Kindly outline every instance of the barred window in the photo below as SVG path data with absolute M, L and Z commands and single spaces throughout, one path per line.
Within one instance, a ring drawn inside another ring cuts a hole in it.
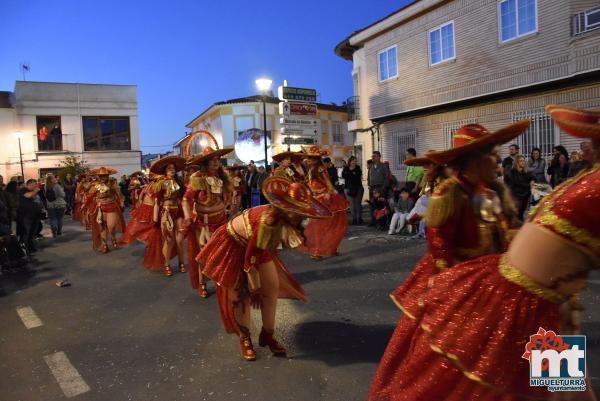
M 416 129 L 407 129 L 409 130 L 394 131 L 387 133 L 392 141 L 392 169 L 397 170 L 405 170 L 405 165 L 403 164 L 406 159 L 406 150 L 409 148 L 416 148 Z
M 518 142 L 520 149 L 520 153 L 524 155 L 530 155 L 533 148 L 540 148 L 542 157 L 551 157 L 553 148 L 558 144 L 559 133 L 549 115 L 542 109 L 540 110 L 534 110 L 518 112 L 513 115 L 513 121 L 517 121 L 526 118 L 530 119 L 531 123 L 528 129 L 523 134 L 518 137 Z

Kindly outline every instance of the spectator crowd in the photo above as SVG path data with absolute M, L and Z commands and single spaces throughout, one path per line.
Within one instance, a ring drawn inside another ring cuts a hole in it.
M 9 182 L 4 183 L 4 177 L 0 176 L 0 261 L 3 267 L 12 267 L 22 264 L 25 258 L 37 251 L 37 241 L 43 237 L 42 233 L 44 222 L 49 226 L 54 238 L 63 234 L 63 216 L 72 214 L 76 182 L 72 175 L 68 174 L 60 181 L 52 174 L 47 174 L 43 180 L 29 179 L 25 181 L 19 176 L 12 177 Z

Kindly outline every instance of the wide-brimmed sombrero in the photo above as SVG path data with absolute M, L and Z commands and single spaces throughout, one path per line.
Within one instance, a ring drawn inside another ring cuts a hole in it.
M 405 160 L 404 163 L 407 166 L 424 166 L 428 164 L 436 164 L 435 162 L 424 156 L 420 156 L 422 157 L 414 157 L 410 159 Z M 430 150 L 427 152 L 434 152 L 434 150 Z
M 523 133 L 530 126 L 530 120 L 524 119 L 503 128 L 495 132 L 491 133 L 483 126 L 479 124 L 468 124 L 461 127 L 457 130 L 453 137 L 453 148 L 441 151 L 431 151 L 426 153 L 425 156 L 437 164 L 445 164 L 461 157 L 469 153 L 486 147 L 492 145 L 497 145 L 505 143 L 513 139 Z
M 136 171 L 132 173 L 129 176 L 129 178 L 135 178 L 133 177 L 143 176 L 141 177 L 145 176 L 144 172 L 140 171 Z
M 320 148 L 319 146 L 313 145 L 315 146 L 311 146 L 308 148 L 304 148 L 303 150 L 302 157 L 307 158 L 320 158 L 331 155 L 330 154 L 328 150 Z
M 220 158 L 225 155 L 232 152 L 235 149 L 232 147 L 228 147 L 221 149 L 214 149 L 210 147 L 206 147 L 200 154 L 194 156 L 187 161 L 187 165 L 199 164 L 206 160 L 214 158 Z
M 306 185 L 301 183 L 293 183 L 284 177 L 268 177 L 263 183 L 262 190 L 265 197 L 273 206 L 284 211 L 316 219 L 323 218 L 329 218 L 333 216 L 332 211 L 325 205 L 316 199 Z
M 182 171 L 186 164 L 186 160 L 182 157 L 173 155 L 161 158 L 152 164 L 150 171 L 159 174 L 163 174 L 164 172 L 163 170 L 170 164 L 174 164 L 176 171 Z
M 415 158 L 408 159 L 404 161 L 404 165 L 409 166 L 424 166 L 428 164 L 435 164 L 435 162 L 426 157 L 413 157 Z
M 306 153 L 302 152 L 298 152 L 287 151 L 276 154 L 272 157 L 274 161 L 281 162 L 289 157 L 292 161 L 296 160 L 296 161 L 300 160 L 305 157 L 306 157 Z
M 110 167 L 104 167 L 104 166 L 92 170 L 88 173 L 91 175 L 113 175 L 117 173 L 117 170 L 114 169 Z
M 600 139 L 600 111 L 591 111 L 558 105 L 551 104 L 546 106 L 546 110 L 551 117 L 562 130 L 574 136 L 581 138 Z

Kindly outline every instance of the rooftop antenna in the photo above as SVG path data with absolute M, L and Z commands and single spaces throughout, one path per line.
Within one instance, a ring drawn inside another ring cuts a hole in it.
M 23 76 L 23 81 L 26 81 L 26 72 L 30 72 L 30 64 L 27 62 L 25 62 L 20 64 L 20 68 Z

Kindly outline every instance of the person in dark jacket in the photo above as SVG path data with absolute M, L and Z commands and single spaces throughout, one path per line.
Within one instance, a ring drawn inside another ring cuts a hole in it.
M 0 236 L 4 236 L 12 234 L 11 233 L 11 223 L 8 209 L 2 200 L 0 200 Z
M 509 147 L 509 156 L 503 159 L 502 164 L 503 171 L 504 181 L 509 186 L 510 176 L 510 172 L 513 167 L 516 158 L 519 152 L 519 146 L 516 144 L 511 144 Z
M 17 222 L 17 212 L 19 204 L 18 201 L 18 185 L 17 181 L 10 181 L 6 186 L 5 190 L 0 192 L 0 196 L 4 202 L 8 210 L 9 216 L 12 222 Z
M 327 169 L 328 174 L 332 184 L 336 189 L 337 190 L 339 186 L 339 178 L 337 168 L 334 166 L 329 157 L 325 157 L 324 159 L 323 157 L 323 162 Z
M 509 186 L 518 206 L 518 216 L 522 221 L 524 218 L 524 214 L 529 204 L 531 193 L 531 183 L 536 181 L 531 173 L 527 172 L 527 167 L 525 157 L 520 155 L 516 157 L 514 165 L 513 166 L 510 171 Z
M 553 148 L 553 157 L 548 166 L 547 173 L 550 177 L 550 186 L 554 187 L 558 185 L 555 181 L 555 171 L 559 165 L 559 158 L 562 154 L 568 162 L 569 159 L 568 152 L 562 145 L 558 145 Z
M 41 203 L 36 201 L 40 192 L 40 186 L 35 179 L 27 180 L 26 185 L 19 189 L 19 203 L 17 225 L 17 230 L 20 242 L 26 246 L 29 252 L 35 252 L 36 248 L 34 240 L 38 227 L 40 221 L 39 217 L 43 207 Z
M 75 190 L 76 186 L 76 182 L 71 173 L 67 173 L 65 177 L 62 181 L 62 186 L 64 190 L 65 194 L 65 199 L 67 203 L 66 213 L 64 214 L 69 215 L 72 213 L 74 201 Z
M 343 170 L 342 175 L 345 181 L 345 192 L 346 196 L 350 202 L 350 211 L 352 220 L 352 224 L 363 224 L 362 215 L 362 201 L 364 194 L 364 188 L 362 182 L 362 172 L 360 167 L 358 166 L 356 157 L 351 156 L 348 161 L 347 165 Z
M 554 168 L 552 179 L 554 183 L 554 186 L 558 186 L 563 182 L 570 177 L 571 165 L 568 157 L 563 154 L 560 154 L 558 160 L 558 165 Z
M 545 176 L 546 166 L 546 162 L 541 156 L 541 152 L 539 148 L 533 148 L 531 154 L 530 159 L 528 163 L 527 170 L 534 178 L 536 183 L 548 183 Z

